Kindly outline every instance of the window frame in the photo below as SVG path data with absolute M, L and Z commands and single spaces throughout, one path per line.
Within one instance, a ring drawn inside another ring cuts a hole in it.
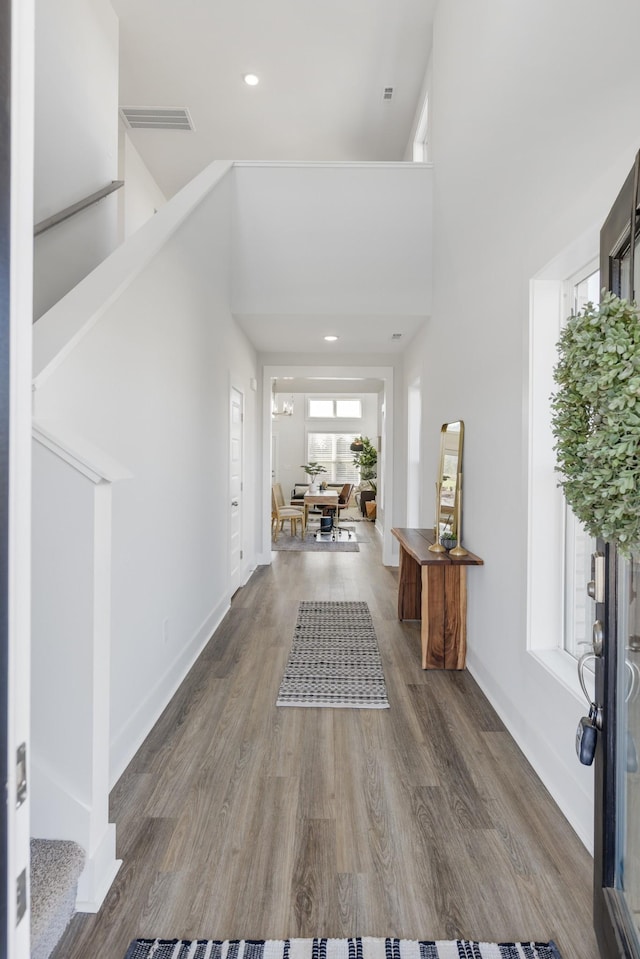
M 306 419 L 314 421 L 325 420 L 355 421 L 363 419 L 363 401 L 361 396 L 352 394 L 350 395 L 327 394 L 323 395 L 306 395 Z M 342 402 L 357 402 L 359 405 L 359 413 L 355 415 L 343 415 L 338 413 L 338 404 Z M 331 414 L 313 414 L 311 411 L 311 404 L 315 402 L 331 402 L 333 411 Z
M 563 496 L 563 585 L 562 600 L 563 610 L 562 633 L 562 649 L 576 661 L 584 650 L 579 647 L 589 645 L 590 625 L 595 617 L 593 601 L 588 598 L 585 589 L 587 580 L 584 567 L 596 547 L 594 538 L 587 535 Z M 563 282 L 563 301 L 565 305 L 565 316 L 561 322 L 561 327 L 565 325 L 568 317 L 577 315 L 589 301 L 589 297 L 579 296 L 578 288 L 597 274 L 598 280 L 595 289 L 596 295 L 599 291 L 599 260 L 597 255 Z

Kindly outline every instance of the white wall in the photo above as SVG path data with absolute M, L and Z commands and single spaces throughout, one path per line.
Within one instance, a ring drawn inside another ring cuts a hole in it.
M 119 193 L 120 213 L 120 239 L 125 239 L 138 229 L 166 203 L 166 198 L 151 174 L 131 140 L 121 120 L 119 129 L 120 133 L 119 148 L 119 169 L 118 178 L 124 181 L 124 186 Z
M 36 0 L 35 139 L 34 214 L 36 224 L 117 179 L 118 145 L 118 21 L 108 0 Z M 34 255 L 34 315 L 36 319 L 105 258 L 117 243 L 117 193 L 40 236 L 36 241 Z
M 254 479 L 261 448 L 256 426 L 256 394 L 249 385 L 256 374 L 256 356 L 229 313 L 231 175 L 214 189 L 145 268 L 108 306 L 68 356 L 40 383 L 36 398 L 37 416 L 60 423 L 117 459 L 133 474 L 133 479 L 114 488 L 111 683 L 111 783 L 122 771 L 196 655 L 229 606 L 228 525 L 229 391 L 232 383 L 245 393 L 245 572 L 255 556 L 256 498 Z M 144 229 L 154 232 L 171 212 L 170 203 Z M 45 316 L 34 328 L 45 340 L 49 316 Z M 64 636 L 53 622 L 50 642 L 63 643 Z M 90 280 L 108 272 L 111 263 L 107 260 Z M 140 231 L 128 243 L 145 240 Z
M 292 416 L 274 418 L 272 422 L 272 435 L 276 437 L 278 452 L 278 467 L 275 481 L 281 483 L 285 498 L 289 495 L 295 483 L 305 483 L 310 480 L 299 466 L 308 461 L 307 448 L 307 433 L 312 432 L 337 432 L 368 436 L 376 446 L 378 431 L 377 394 L 363 394 L 362 420 L 310 420 L 306 418 L 306 394 L 294 394 L 294 412 Z M 276 394 L 279 408 L 282 408 L 282 401 L 292 395 L 286 393 Z
M 425 483 L 428 489 L 434 479 L 440 423 L 461 417 L 465 423 L 464 544 L 485 559 L 485 566 L 469 573 L 469 640 L 468 665 L 586 844 L 592 833 L 592 771 L 578 765 L 574 748 L 575 727 L 585 704 L 527 652 L 527 357 L 530 280 L 544 264 L 607 213 L 640 145 L 639 89 L 634 42 L 640 28 L 640 8 L 634 0 L 614 0 L 606 6 L 594 0 L 531 0 L 511 5 L 492 0 L 479 5 L 470 0 L 449 0 L 437 8 L 433 47 L 434 275 L 434 315 L 423 338 L 422 355 L 408 362 L 408 376 L 422 375 L 425 452 Z M 497 482 L 496 463 L 508 463 L 508 482 Z
M 234 223 L 233 310 L 239 314 L 428 316 L 431 302 L 431 174 L 428 169 L 411 165 L 341 164 L 272 165 L 238 164 L 235 169 L 237 186 Z

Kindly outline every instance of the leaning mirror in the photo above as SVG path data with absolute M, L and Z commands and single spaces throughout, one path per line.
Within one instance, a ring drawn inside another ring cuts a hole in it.
M 461 548 L 462 489 L 461 484 L 464 425 L 462 421 L 442 424 L 440 438 L 440 452 L 436 488 L 436 516 L 434 530 L 434 543 L 431 549 L 435 552 L 443 552 L 449 547 L 454 555 L 463 555 L 467 552 Z

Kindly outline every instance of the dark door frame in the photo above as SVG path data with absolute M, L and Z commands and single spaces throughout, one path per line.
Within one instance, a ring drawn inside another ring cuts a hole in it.
M 10 220 L 11 152 L 11 0 L 0 0 L 0 761 L 4 783 L 4 801 L 0 803 L 0 956 L 6 959 L 8 952 L 8 820 L 8 755 L 8 598 L 9 504 L 10 330 L 10 267 L 11 243 Z
M 618 565 L 616 548 L 599 539 L 597 547 L 606 555 L 606 578 L 605 603 L 596 605 L 596 617 L 605 624 L 604 654 L 596 663 L 596 702 L 604 705 L 603 732 L 598 738 L 595 761 L 594 832 L 594 927 L 602 955 L 608 959 L 640 959 L 636 947 L 637 937 L 621 891 L 616 888 L 616 821 L 618 777 L 617 720 L 618 710 L 617 693 L 618 658 L 621 653 L 617 647 L 617 621 Z M 600 268 L 601 286 L 621 295 L 621 260 L 634 245 L 631 238 L 637 238 L 640 219 L 637 215 L 640 172 L 640 152 L 601 230 L 600 239 Z M 624 297 L 634 299 L 632 288 Z M 633 262 L 631 262 L 630 274 L 633 285 Z

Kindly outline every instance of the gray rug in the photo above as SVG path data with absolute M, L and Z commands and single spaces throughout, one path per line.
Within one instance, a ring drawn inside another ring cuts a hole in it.
M 380 655 L 372 620 L 366 602 L 300 602 L 292 647 L 281 684 L 277 702 L 278 706 L 288 706 L 352 708 L 389 708 Z
M 358 937 L 345 939 L 227 940 L 186 940 L 138 939 L 131 943 L 125 959 L 562 959 L 554 942 L 541 943 L 535 942 L 490 943 L 463 940 L 445 941 Z
M 347 534 L 341 534 L 341 538 L 334 541 L 326 537 L 316 541 L 313 529 L 307 531 L 307 536 L 303 539 L 299 536 L 292 536 L 287 532 L 279 532 L 277 541 L 272 541 L 271 548 L 275 551 L 302 551 L 325 552 L 359 552 L 359 547 L 354 531 L 350 540 Z

